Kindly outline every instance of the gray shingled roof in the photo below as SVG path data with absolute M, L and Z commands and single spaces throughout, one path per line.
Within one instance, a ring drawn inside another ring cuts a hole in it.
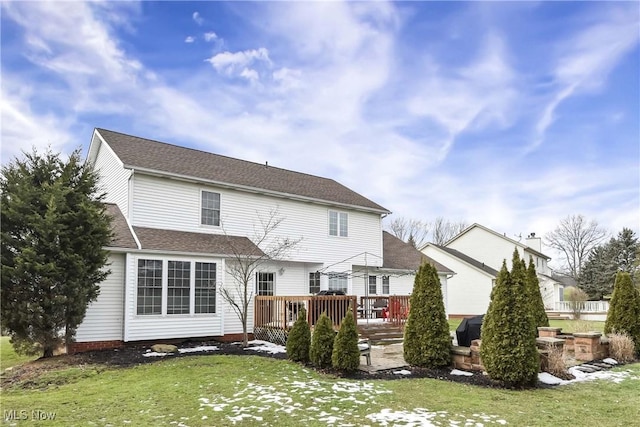
M 137 249 L 137 244 L 123 215 L 117 205 L 109 203 L 105 203 L 107 213 L 113 218 L 112 225 L 113 237 L 109 246 L 116 248 L 124 248 Z
M 264 254 L 252 241 L 245 237 L 189 232 L 142 227 L 134 226 L 133 229 L 141 244 L 142 249 L 157 250 L 176 252 L 188 252 L 221 255 L 231 255 L 238 254 L 243 256 L 248 255 L 254 255 L 259 256 Z
M 438 273 L 454 273 L 451 269 L 439 263 L 425 255 L 409 244 L 383 230 L 383 264 L 382 268 L 409 270 L 417 270 L 424 260 L 436 267 Z
M 243 187 L 319 200 L 327 202 L 353 206 L 388 213 L 387 209 L 331 179 L 306 174 L 201 151 L 97 128 L 96 130 L 113 150 L 127 168 L 139 168 Z
M 464 262 L 473 266 L 495 277 L 498 275 L 498 271 L 471 257 L 461 252 L 454 249 L 437 245 L 433 245 L 436 247 L 459 259 Z

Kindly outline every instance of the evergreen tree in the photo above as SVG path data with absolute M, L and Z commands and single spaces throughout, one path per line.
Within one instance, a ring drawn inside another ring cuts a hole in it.
M 612 298 L 606 320 L 604 332 L 607 334 L 614 332 L 628 334 L 634 341 L 636 352 L 640 354 L 640 295 L 637 289 L 633 286 L 630 274 L 626 272 L 621 272 L 617 274 Z
M 307 321 L 307 313 L 304 307 L 299 310 L 297 319 L 287 337 L 286 349 L 288 358 L 291 360 L 305 363 L 309 361 L 309 354 L 311 342 L 311 336 L 310 327 Z
M 450 362 L 451 338 L 445 312 L 441 287 L 436 268 L 425 262 L 420 267 L 415 277 L 413 290 L 410 301 L 410 310 L 404 333 L 404 360 L 412 366 L 432 367 L 447 366 Z
M 2 266 L 1 321 L 4 329 L 8 330 L 17 351 L 29 354 L 40 352 L 46 357 L 53 355 L 53 350 L 63 342 L 72 343 L 77 326 L 83 321 L 88 304 L 96 299 L 99 293 L 99 284 L 110 272 L 104 269 L 109 255 L 103 248 L 109 244 L 111 237 L 110 219 L 102 202 L 104 195 L 98 193 L 97 175 L 89 166 L 81 162 L 79 150 L 74 151 L 67 161 L 50 152 L 40 156 L 35 150 L 23 159 L 17 159 L 3 168 L 0 180 L 2 236 L 1 242 Z
M 334 368 L 349 372 L 354 371 L 360 366 L 360 351 L 358 347 L 358 333 L 351 306 L 348 310 L 334 341 L 332 353 L 332 364 Z
M 536 346 L 536 332 L 533 320 L 527 300 L 526 286 L 527 276 L 516 248 L 513 258 L 511 274 L 508 272 L 505 261 L 500 271 L 494 288 L 491 295 L 491 300 L 487 313 L 484 318 L 481 336 L 481 357 L 483 365 L 491 378 L 513 386 L 532 385 L 536 383 L 539 369 L 539 356 Z
M 638 256 L 640 249 L 640 243 L 638 238 L 632 230 L 624 227 L 615 238 L 611 238 L 610 241 L 593 249 L 589 255 L 578 280 L 578 287 L 585 291 L 591 299 L 599 300 L 612 294 L 617 272 L 622 271 L 630 273 L 633 279 L 636 274 L 640 271 L 638 264 Z
M 549 321 L 544 306 L 544 304 L 540 290 L 539 282 L 534 264 L 532 258 L 530 258 L 529 266 L 528 266 L 526 279 L 527 293 L 527 297 L 529 302 L 531 315 L 533 316 L 534 326 L 539 327 L 549 326 Z
M 332 366 L 332 358 L 333 346 L 336 334 L 334 333 L 332 322 L 325 312 L 323 312 L 317 322 L 312 335 L 310 351 L 310 360 L 316 367 L 323 368 L 327 368 Z

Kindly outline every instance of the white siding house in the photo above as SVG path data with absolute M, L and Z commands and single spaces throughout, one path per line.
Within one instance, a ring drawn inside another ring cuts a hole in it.
M 86 318 L 78 330 L 76 351 L 106 343 L 180 338 L 226 336 L 230 338 L 242 332 L 241 324 L 232 308 L 220 296 L 220 289 L 236 289 L 237 283 L 228 271 L 236 256 L 262 256 L 269 246 L 284 239 L 300 241 L 284 258 L 260 265 L 252 280 L 250 291 L 262 295 L 309 295 L 328 288 L 344 289 L 349 294 L 364 295 L 367 291 L 357 273 L 364 267 L 379 273 L 381 290 L 383 277 L 392 278 L 390 286 L 394 293 L 410 293 L 416 265 L 395 269 L 385 261 L 389 252 L 383 246 L 382 218 L 390 211 L 333 180 L 222 156 L 102 129 L 95 129 L 86 162 L 99 172 L 101 189 L 107 193 L 107 207 L 114 220 L 115 237 L 111 247 L 112 273 L 102 287 L 100 297 L 89 307 Z M 266 240 L 259 242 L 256 237 L 266 220 L 280 220 Z M 253 324 L 253 309 L 249 309 L 249 333 Z M 450 271 L 441 265 L 444 282 Z
M 505 261 L 510 271 L 514 249 L 518 251 L 519 256 L 527 262 L 531 259 L 536 267 L 544 304 L 550 310 L 562 297 L 563 285 L 550 277 L 550 270 L 548 266 L 549 257 L 541 252 L 541 240 L 532 233 L 522 243 L 479 224 L 473 224 L 441 246 L 429 244 L 421 250 L 426 255 L 451 267 L 457 273 L 448 280 L 450 316 L 467 316 L 485 313 L 489 304 L 491 290 L 498 272 Z

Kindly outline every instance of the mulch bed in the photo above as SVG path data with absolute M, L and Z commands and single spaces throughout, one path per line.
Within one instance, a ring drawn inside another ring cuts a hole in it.
M 39 359 L 16 368 L 8 376 L 3 374 L 2 383 L 3 387 L 12 384 L 20 383 L 24 380 L 47 371 L 59 369 L 63 366 L 99 365 L 117 368 L 125 368 L 148 363 L 153 363 L 172 358 L 224 355 L 265 357 L 282 360 L 286 359 L 286 353 L 271 353 L 244 349 L 237 343 L 225 343 L 212 341 L 202 342 L 188 342 L 181 344 L 178 348 L 184 348 L 200 346 L 217 346 L 220 350 L 204 352 L 178 353 L 160 357 L 146 357 L 142 355 L 149 350 L 150 345 L 128 345 L 119 349 L 90 351 L 73 355 L 63 355 L 48 359 Z M 472 376 L 451 375 L 452 368 L 427 369 L 414 367 L 406 369 L 411 371 L 411 375 L 393 374 L 401 369 L 395 369 L 370 373 L 362 371 L 346 374 L 332 370 L 317 370 L 321 372 L 355 380 L 401 380 L 415 378 L 429 378 L 477 386 L 495 388 L 506 388 L 500 383 L 492 380 L 480 373 L 476 373 Z M 538 382 L 537 388 L 549 388 L 553 386 Z M 312 366 L 308 365 L 308 369 L 316 369 Z

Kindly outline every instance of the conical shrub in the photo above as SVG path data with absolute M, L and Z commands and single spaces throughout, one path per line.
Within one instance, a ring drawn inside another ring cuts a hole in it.
M 309 355 L 311 343 L 311 336 L 310 327 L 307 321 L 307 313 L 305 308 L 301 308 L 297 319 L 288 335 L 286 345 L 287 357 L 291 360 L 305 363 L 309 361 Z
M 310 351 L 310 360 L 317 368 L 327 368 L 332 366 L 332 355 L 335 336 L 332 323 L 329 317 L 323 312 L 317 322 L 312 335 Z
M 544 303 L 541 295 L 539 281 L 533 260 L 534 259 L 530 258 L 526 278 L 527 292 L 531 315 L 532 315 L 535 327 L 545 327 L 549 326 L 549 321 L 544 307 Z
M 348 310 L 334 341 L 332 353 L 332 367 L 348 372 L 355 371 L 360 366 L 360 352 L 358 346 L 358 334 L 356 325 L 351 306 Z
M 637 289 L 633 286 L 630 274 L 626 272 L 617 272 L 613 294 L 611 300 L 604 331 L 607 334 L 613 333 L 626 334 L 633 340 L 636 353 L 640 355 L 640 295 Z
M 534 385 L 537 381 L 537 374 L 539 370 L 540 363 L 536 345 L 536 331 L 527 300 L 526 285 L 526 274 L 516 248 L 514 254 L 511 273 L 508 272 L 505 261 L 498 275 L 495 286 L 492 292 L 490 305 L 484 319 L 481 334 L 481 356 L 482 362 L 490 378 L 512 386 Z
M 410 310 L 404 333 L 404 360 L 411 365 L 431 368 L 432 367 L 446 366 L 450 364 L 451 337 L 449 333 L 449 327 L 446 317 L 440 281 L 438 277 L 436 268 L 427 263 L 423 263 L 416 274 L 413 291 L 410 300 Z

